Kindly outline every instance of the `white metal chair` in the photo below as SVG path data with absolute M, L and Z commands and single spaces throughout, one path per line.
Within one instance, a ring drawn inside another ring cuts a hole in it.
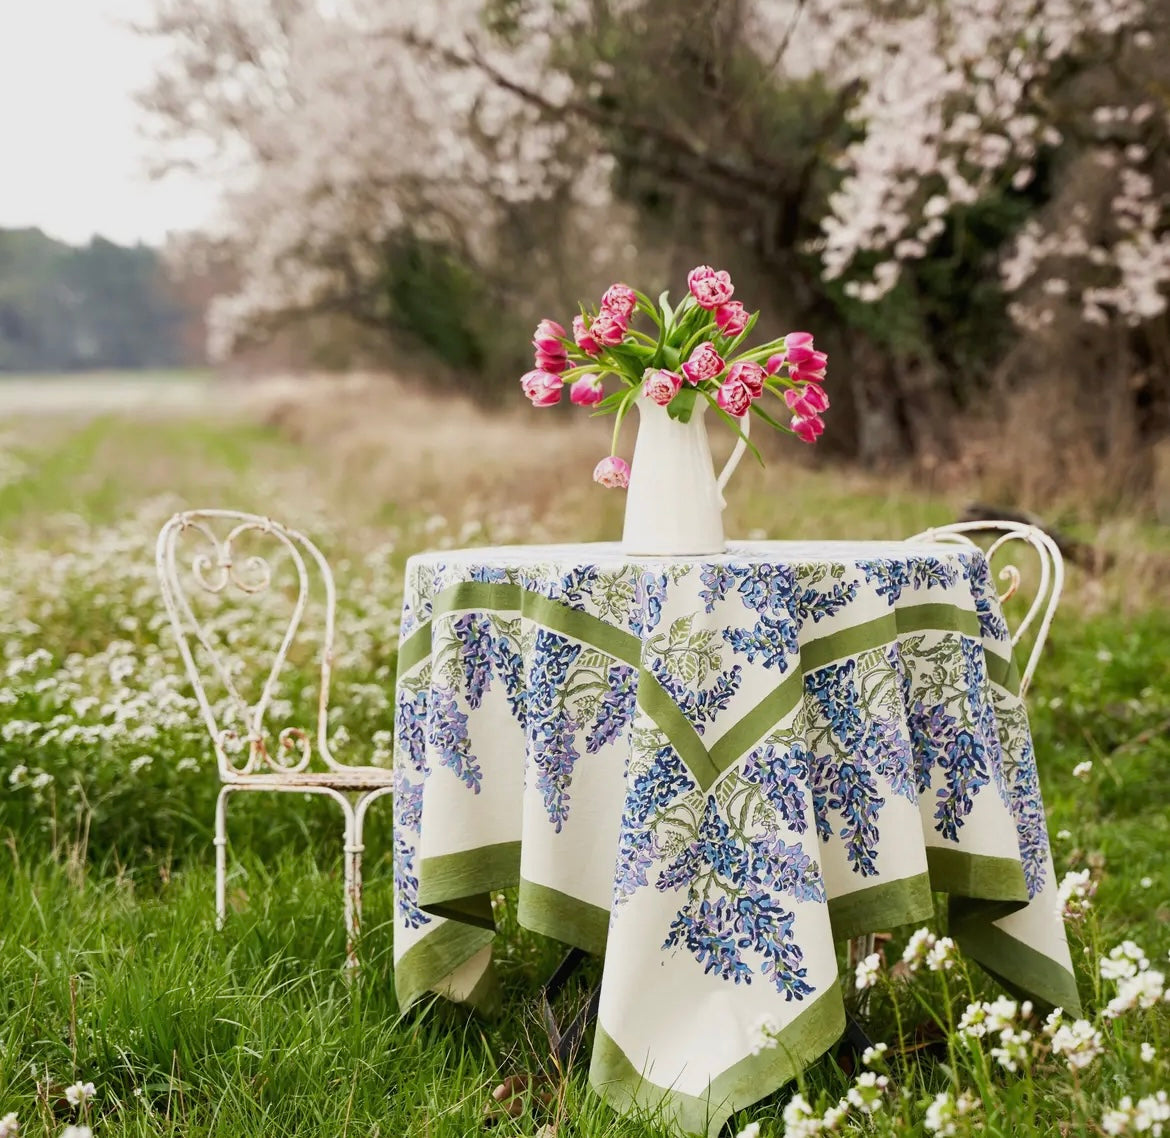
M 1055 541 L 1039 527 L 1021 522 L 995 519 L 966 521 L 931 528 L 908 539 L 909 542 L 927 541 L 978 547 L 970 533 L 997 534 L 985 552 L 989 565 L 1003 547 L 1013 542 L 1023 542 L 1033 550 L 1038 560 L 1040 578 L 1033 601 L 1011 637 L 1013 650 L 1039 615 L 1040 621 L 1020 683 L 1019 696 L 1025 696 L 1042 652 L 1063 591 L 1064 577 L 1063 557 Z M 997 575 L 1007 586 L 999 596 L 1000 603 L 1006 602 L 1021 586 L 1023 576 L 1017 566 L 1009 563 L 1000 568 Z M 850 939 L 848 957 L 851 970 L 874 950 L 875 937 L 871 934 Z
M 333 656 L 336 596 L 332 573 L 319 548 L 305 536 L 268 518 L 234 511 L 211 509 L 177 513 L 161 528 L 156 549 L 156 563 L 163 600 L 177 638 L 180 651 L 214 747 L 221 785 L 216 806 L 216 927 L 222 929 L 225 917 L 227 799 L 237 792 L 262 791 L 322 795 L 337 802 L 344 816 L 344 913 L 347 936 L 347 966 L 356 965 L 355 946 L 360 929 L 363 834 L 366 811 L 375 800 L 391 793 L 393 773 L 389 768 L 345 764 L 332 755 L 328 735 L 329 688 Z M 232 587 L 249 597 L 267 593 L 274 578 L 268 557 L 237 554 L 239 544 L 271 539 L 277 554 L 283 549 L 295 570 L 295 591 L 291 594 L 292 614 L 256 702 L 250 705 L 240 692 L 230 663 L 195 613 L 180 565 L 179 548 L 186 536 L 200 543 L 190 560 L 189 580 L 205 594 L 222 595 Z M 299 726 L 270 727 L 265 721 L 312 595 L 314 570 L 324 589 L 324 615 L 315 734 Z M 226 696 L 217 707 L 209 697 L 193 648 L 192 637 L 208 660 Z M 228 726 L 220 720 L 236 721 L 242 728 Z

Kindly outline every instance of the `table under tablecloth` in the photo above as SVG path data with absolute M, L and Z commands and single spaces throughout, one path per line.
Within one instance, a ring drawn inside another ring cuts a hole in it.
M 839 1038 L 845 1021 L 835 941 L 931 918 L 934 890 L 950 894 L 949 930 L 964 951 L 1007 984 L 1045 1005 L 1078 1006 L 1058 900 L 1035 759 L 1003 615 L 981 551 L 927 543 L 734 543 L 722 554 L 699 558 L 631 558 L 612 545 L 487 548 L 423 554 L 409 559 L 398 669 L 395 741 L 395 982 L 402 1008 L 431 991 L 481 1007 L 493 1000 L 491 893 L 517 886 L 520 924 L 603 957 L 602 987 L 589 1081 L 614 1106 L 659 1108 L 684 1131 L 714 1133 L 731 1113 L 783 1085 Z

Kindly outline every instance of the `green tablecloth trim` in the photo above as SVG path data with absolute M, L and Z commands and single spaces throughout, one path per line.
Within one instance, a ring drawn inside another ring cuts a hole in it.
M 881 883 L 840 896 L 828 898 L 828 908 L 834 940 L 840 941 L 877 931 L 930 919 L 934 914 L 934 905 L 930 875 L 924 872 L 918 875 Z
M 792 1022 L 777 1038 L 776 1045 L 744 1058 L 712 1080 L 708 1093 L 697 1097 L 651 1083 L 598 1023 L 589 1078 L 592 1087 L 622 1113 L 634 1106 L 674 1121 L 683 1131 L 715 1138 L 731 1114 L 766 1096 L 794 1078 L 840 1039 L 846 1025 L 841 990 L 836 984 Z
M 490 930 L 461 921 L 449 921 L 436 927 L 423 939 L 415 943 L 394 965 L 394 983 L 399 1007 L 403 1012 L 491 942 L 495 934 Z M 476 986 L 466 1002 L 480 1012 L 489 1012 L 495 1009 L 498 999 L 493 969 L 489 966 L 488 973 Z
M 873 620 L 810 640 L 800 646 L 800 671 L 792 673 L 708 749 L 693 726 L 651 673 L 640 667 L 641 642 L 639 638 L 588 613 L 513 584 L 464 581 L 439 592 L 432 601 L 432 620 L 457 611 L 517 612 L 545 627 L 581 641 L 639 669 L 638 705 L 661 728 L 703 791 L 794 708 L 802 695 L 803 675 L 841 658 L 893 642 L 900 633 L 952 630 L 979 640 L 982 636 L 976 613 L 951 604 L 927 603 L 897 607 Z M 431 623 L 419 627 L 400 648 L 397 674 L 404 677 L 428 655 L 431 645 Z M 1016 671 L 1010 659 L 986 652 L 988 674 L 1007 679 Z
M 544 885 L 521 879 L 519 886 L 518 919 L 523 927 L 598 955 L 603 954 L 607 940 L 610 917 L 609 911 Z
M 967 907 L 960 900 L 952 902 L 949 931 L 963 952 L 974 960 L 1011 993 L 1022 999 L 1029 999 L 1046 1009 L 1062 1007 L 1069 1016 L 1080 1017 L 1082 1011 L 1074 975 L 1040 952 L 1012 936 L 989 920 L 974 906 Z
M 420 864 L 418 906 L 433 915 L 471 921 L 484 927 L 494 929 L 488 893 L 518 885 L 522 842 L 514 841 L 422 859 Z
M 1019 860 L 970 853 L 960 850 L 927 845 L 926 851 L 932 889 L 955 896 L 1011 903 L 1005 911 L 1013 911 L 1030 901 L 1022 866 Z

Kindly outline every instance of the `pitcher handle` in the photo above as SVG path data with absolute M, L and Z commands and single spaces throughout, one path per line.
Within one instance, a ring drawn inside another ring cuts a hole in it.
M 717 479 L 717 489 L 719 493 L 721 510 L 726 507 L 726 501 L 723 495 L 724 488 L 737 466 L 747 446 L 746 440 L 750 433 L 750 411 L 737 419 L 743 437 L 738 438 L 734 448 Z

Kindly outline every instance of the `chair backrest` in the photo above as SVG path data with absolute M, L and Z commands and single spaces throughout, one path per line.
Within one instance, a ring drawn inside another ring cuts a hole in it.
M 320 759 L 328 770 L 347 769 L 332 757 L 328 740 L 328 707 L 335 621 L 335 586 L 328 563 L 316 545 L 302 534 L 268 518 L 236 511 L 210 509 L 186 511 L 175 515 L 160 530 L 156 548 L 156 566 L 164 604 L 177 637 L 179 649 L 214 745 L 221 777 L 307 770 L 312 759 L 314 735 Z M 240 692 L 230 660 L 192 606 L 193 594 L 224 595 L 233 589 L 252 598 L 268 593 L 273 582 L 273 567 L 268 556 L 239 553 L 239 545 L 254 545 L 257 540 L 272 540 L 276 556 L 283 548 L 295 571 L 295 587 L 289 591 L 292 612 L 258 698 L 251 704 Z M 310 602 L 314 570 L 324 589 L 324 626 L 321 642 L 316 731 L 312 733 L 298 726 L 285 726 L 276 733 L 264 723 Z M 227 698 L 219 704 L 220 716 L 207 691 L 194 651 L 195 645 L 202 649 Z M 196 542 L 185 573 L 180 562 L 184 539 Z M 242 731 L 222 721 L 222 717 L 242 724 Z
M 1003 520 L 981 520 L 955 523 L 926 530 L 908 540 L 924 540 L 978 546 L 969 535 L 973 533 L 998 533 L 985 553 L 989 564 L 1002 547 L 1017 540 L 1031 547 L 1039 560 L 1040 578 L 1032 604 L 1012 635 L 1011 642 L 1014 648 L 1039 615 L 1040 621 L 1020 685 L 1021 698 L 1026 694 L 1044 646 L 1062 594 L 1064 579 L 1063 557 L 1055 541 L 1039 527 L 1019 522 Z M 1015 564 L 1006 564 L 998 571 L 998 578 L 1008 584 L 998 598 L 1003 603 L 1018 590 L 1022 582 L 1022 575 Z

